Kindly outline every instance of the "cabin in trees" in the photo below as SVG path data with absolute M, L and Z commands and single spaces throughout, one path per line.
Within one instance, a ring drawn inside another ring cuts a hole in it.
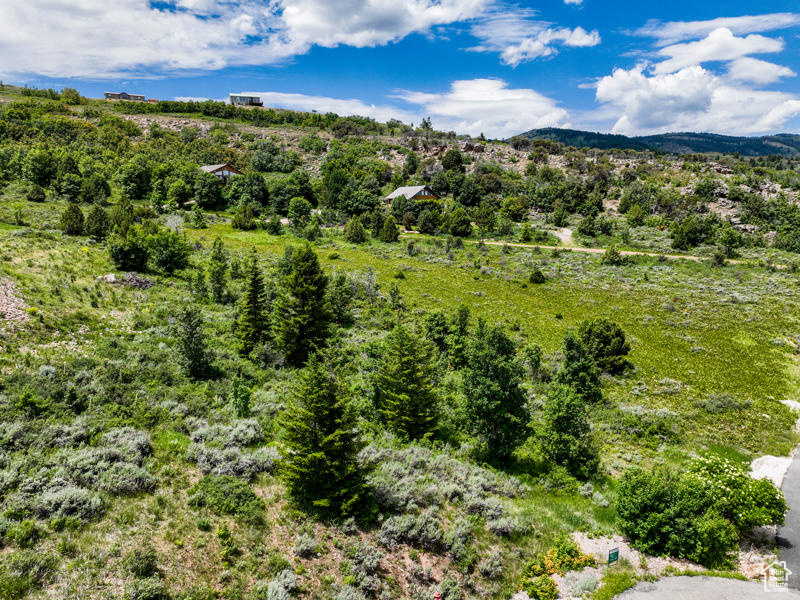
M 260 96 L 239 95 L 231 94 L 229 96 L 231 104 L 235 106 L 242 106 L 246 107 L 251 106 L 255 106 L 259 107 L 263 106 Z
M 145 95 L 137 94 L 131 94 L 124 92 L 104 92 L 104 98 L 107 100 L 121 100 L 130 101 L 145 102 L 146 100 Z
M 439 199 L 439 196 L 432 191 L 429 187 L 424 185 L 422 186 L 408 186 L 400 187 L 385 197 L 384 200 L 387 204 L 391 204 L 393 200 L 403 195 L 406 199 L 415 201 L 420 200 L 434 200 Z
M 215 175 L 220 180 L 223 185 L 225 185 L 230 177 L 242 175 L 242 172 L 228 164 L 218 164 L 216 165 L 209 165 L 201 166 L 200 169 L 205 172 Z

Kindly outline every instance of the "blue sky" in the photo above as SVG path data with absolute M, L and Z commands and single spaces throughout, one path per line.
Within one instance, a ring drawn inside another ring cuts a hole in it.
M 120 88 L 158 98 L 225 98 L 231 92 L 258 92 L 268 105 L 343 114 L 364 114 L 383 120 L 393 117 L 417 123 L 428 115 L 436 128 L 503 138 L 534 127 L 559 126 L 635 135 L 674 131 L 705 131 L 735 135 L 800 131 L 800 4 L 796 1 L 691 1 L 650 2 L 579 0 L 510 3 L 500 0 L 93 0 L 28 0 L 0 5 L 0 77 L 7 82 L 50 87 L 73 86 L 89 97 Z

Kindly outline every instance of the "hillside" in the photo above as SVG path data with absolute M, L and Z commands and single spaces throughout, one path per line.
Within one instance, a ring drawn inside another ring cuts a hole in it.
M 631 137 L 617 134 L 606 134 L 566 129 L 548 128 L 531 130 L 519 135 L 531 139 L 546 139 L 581 148 L 645 150 L 679 154 L 706 153 L 736 153 L 746 156 L 759 156 L 778 155 L 790 157 L 800 156 L 800 134 L 783 134 L 755 137 L 742 137 L 700 133 L 671 133 L 655 135 Z
M 686 569 L 754 578 L 775 555 L 775 543 L 754 535 L 754 526 L 781 523 L 786 507 L 773 484 L 747 476 L 753 459 L 788 455 L 800 441 L 789 401 L 799 394 L 800 162 L 789 158 L 706 157 L 569 149 L 553 142 L 524 148 L 363 118 L 287 111 L 237 109 L 215 102 L 118 103 L 6 86 L 0 99 L 0 599 L 179 600 L 430 600 L 438 591 L 445 600 L 509 599 L 523 588 L 534 600 L 565 596 L 607 598 L 637 583 Z M 440 198 L 381 200 L 396 186 L 425 184 Z M 222 162 L 243 172 L 224 185 L 199 167 Z M 639 547 L 643 558 L 607 567 L 609 549 Z

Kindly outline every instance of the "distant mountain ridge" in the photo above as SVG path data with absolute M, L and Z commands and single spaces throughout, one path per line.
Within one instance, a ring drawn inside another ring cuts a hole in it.
M 542 128 L 528 131 L 519 135 L 531 139 L 546 139 L 563 143 L 570 146 L 609 149 L 649 150 L 680 154 L 717 152 L 722 153 L 738 153 L 748 156 L 780 155 L 790 157 L 800 156 L 800 134 L 778 134 L 758 137 L 730 136 L 706 133 L 683 132 L 631 137 L 618 134 L 607 134 L 568 129 L 552 128 Z

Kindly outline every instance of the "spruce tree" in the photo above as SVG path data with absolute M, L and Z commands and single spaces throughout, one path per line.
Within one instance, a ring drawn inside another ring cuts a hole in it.
M 189 376 L 194 379 L 201 379 L 207 377 L 211 368 L 211 357 L 203 327 L 202 313 L 196 306 L 185 306 L 178 314 L 175 328 L 179 351 L 180 361 Z
M 262 274 L 254 252 L 247 265 L 247 282 L 242 298 L 236 325 L 236 334 L 239 339 L 239 352 L 244 355 L 248 355 L 262 342 L 266 339 L 269 333 L 269 322 L 266 307 L 265 288 Z
M 433 387 L 433 370 L 430 345 L 401 325 L 397 325 L 388 336 L 382 350 L 375 378 L 377 393 L 377 408 L 383 419 L 390 429 L 404 439 L 417 439 L 429 437 L 435 429 L 439 410 L 439 401 Z
M 525 436 L 528 419 L 525 403 L 525 396 L 521 388 L 522 368 L 516 359 L 516 349 L 512 341 L 499 326 L 488 328 L 483 321 L 479 321 L 478 329 L 466 352 L 466 366 L 463 373 L 463 388 L 465 399 L 465 414 L 470 431 L 480 439 L 489 458 L 497 462 L 506 462 Z
M 295 250 L 291 255 L 291 269 L 283 279 L 275 304 L 274 318 L 274 329 L 277 340 L 289 363 L 293 365 L 302 365 L 311 353 L 323 345 L 329 334 L 329 326 L 332 318 L 326 292 L 328 278 L 323 271 L 316 254 L 310 244 L 306 243 Z
M 224 302 L 227 294 L 227 281 L 228 259 L 221 239 L 217 237 L 213 244 L 208 267 L 210 288 L 212 297 L 215 302 L 220 303 Z
M 206 276 L 205 271 L 201 268 L 196 269 L 191 281 L 191 291 L 193 296 L 198 300 L 202 301 L 208 299 L 208 289 L 206 281 Z
M 590 404 L 599 403 L 602 399 L 598 370 L 594 360 L 586 347 L 574 333 L 568 331 L 564 338 L 564 361 L 556 377 L 556 381 L 561 384 L 570 386 L 583 401 Z
M 107 212 L 99 205 L 95 204 L 89 211 L 85 221 L 85 233 L 98 241 L 104 240 L 107 236 L 110 229 L 110 222 Z
M 84 231 L 84 216 L 79 206 L 75 203 L 69 202 L 66 207 L 61 216 L 60 223 L 60 228 L 68 235 L 81 235 Z
M 384 220 L 379 237 L 380 241 L 387 243 L 395 243 L 399 238 L 399 232 L 394 216 L 390 215 Z
M 365 479 L 365 471 L 358 461 L 358 454 L 362 446 L 353 414 L 348 408 L 338 382 L 328 366 L 321 361 L 317 355 L 311 355 L 306 366 L 299 374 L 289 403 L 281 418 L 285 433 L 284 440 L 287 451 L 283 466 L 284 476 L 291 497 L 298 505 L 323 517 L 343 518 L 364 513 L 369 497 Z
M 596 447 L 592 436 L 588 419 L 586 405 L 571 387 L 561 385 L 552 385 L 545 400 L 542 420 L 539 431 L 540 443 L 543 455 L 550 461 L 564 467 L 574 476 L 584 479 L 588 478 L 596 472 L 599 461 Z

